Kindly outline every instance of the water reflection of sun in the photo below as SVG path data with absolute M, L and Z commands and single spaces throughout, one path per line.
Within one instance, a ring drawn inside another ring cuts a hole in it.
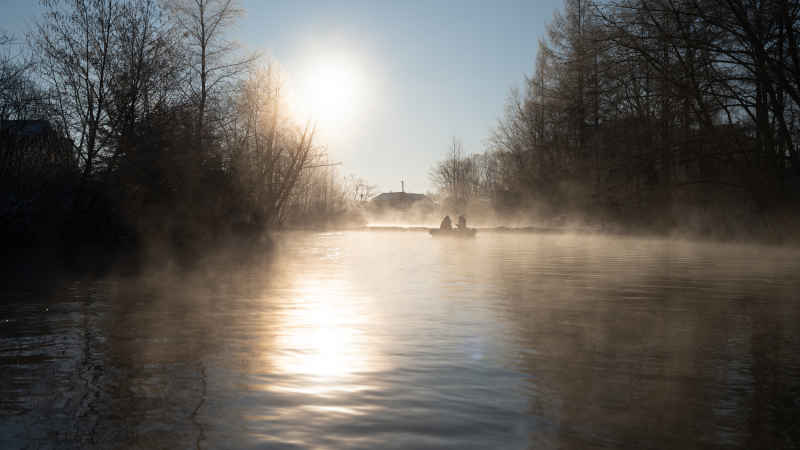
M 322 281 L 306 281 L 297 291 L 294 299 L 282 313 L 281 330 L 277 336 L 276 343 L 279 351 L 274 362 L 282 373 L 304 375 L 325 378 L 343 377 L 368 369 L 367 347 L 363 330 L 363 317 L 358 304 L 353 298 L 345 296 L 343 282 L 330 280 Z

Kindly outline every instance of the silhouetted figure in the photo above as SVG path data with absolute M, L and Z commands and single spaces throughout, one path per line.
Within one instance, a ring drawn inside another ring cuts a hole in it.
M 458 219 L 458 223 L 457 225 L 458 229 L 463 230 L 464 230 L 467 228 L 467 224 L 465 216 L 461 215 L 460 215 Z
M 452 229 L 452 224 L 449 215 L 443 219 L 440 225 L 440 229 L 444 230 L 448 230 Z

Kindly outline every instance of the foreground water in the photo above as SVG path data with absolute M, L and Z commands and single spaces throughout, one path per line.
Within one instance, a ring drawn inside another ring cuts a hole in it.
M 795 250 L 603 237 L 485 233 L 472 240 L 434 238 L 419 232 L 354 232 L 325 234 L 293 233 L 278 235 L 278 250 L 268 262 L 202 269 L 187 275 L 153 274 L 134 279 L 74 280 L 49 288 L 5 288 L 0 305 L 0 447 L 227 448 L 775 448 L 800 446 L 800 261 Z

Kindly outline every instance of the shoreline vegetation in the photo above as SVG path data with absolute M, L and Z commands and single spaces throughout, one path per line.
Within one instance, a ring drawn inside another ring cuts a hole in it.
M 506 109 L 482 153 L 468 154 L 455 137 L 444 159 L 429 171 L 438 192 L 427 197 L 436 207 L 417 217 L 412 208 L 395 212 L 384 222 L 370 208 L 375 188 L 357 176 L 340 177 L 312 123 L 291 118 L 282 88 L 285 78 L 277 63 L 241 53 L 227 37 L 243 11 L 232 0 L 79 0 L 46 2 L 25 43 L 0 31 L 0 244 L 5 250 L 4 267 L 61 266 L 79 271 L 104 272 L 120 266 L 130 270 L 149 261 L 191 267 L 211 255 L 235 249 L 245 256 L 270 251 L 272 231 L 299 229 L 395 229 L 363 226 L 369 223 L 437 223 L 444 214 L 465 214 L 479 229 L 494 232 L 582 232 L 798 245 L 800 200 L 800 10 L 762 5 L 745 13 L 745 3 L 734 1 L 713 8 L 705 3 L 631 0 L 568 0 L 552 20 L 523 90 L 510 93 Z M 485 228 L 487 224 L 548 225 Z
M 468 154 L 460 140 L 454 137 L 446 156 L 431 170 L 431 178 L 455 211 L 463 211 L 484 201 L 505 215 L 530 210 L 539 220 L 566 216 L 566 222 L 622 233 L 691 236 L 712 239 L 798 243 L 800 191 L 800 9 L 790 2 L 675 2 L 659 0 L 568 0 L 548 25 L 547 35 L 539 41 L 534 68 L 520 90 L 513 90 L 483 152 Z

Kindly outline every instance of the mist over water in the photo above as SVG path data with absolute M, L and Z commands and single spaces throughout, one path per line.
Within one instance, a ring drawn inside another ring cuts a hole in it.
M 0 1 L 0 272 L 0 450 L 7 448 L 785 448 L 800 448 L 800 251 L 800 2 L 627 0 L 515 2 L 303 2 L 216 0 Z
M 474 239 L 435 239 L 422 232 L 359 231 L 338 233 L 278 233 L 275 255 L 264 262 L 228 267 L 209 266 L 192 273 L 152 273 L 135 278 L 73 279 L 52 288 L 6 288 L 0 316 L 0 447 L 50 446 L 81 447 L 324 448 L 775 448 L 797 444 L 800 383 L 800 303 L 800 261 L 797 251 L 775 248 L 575 235 L 481 233 Z

